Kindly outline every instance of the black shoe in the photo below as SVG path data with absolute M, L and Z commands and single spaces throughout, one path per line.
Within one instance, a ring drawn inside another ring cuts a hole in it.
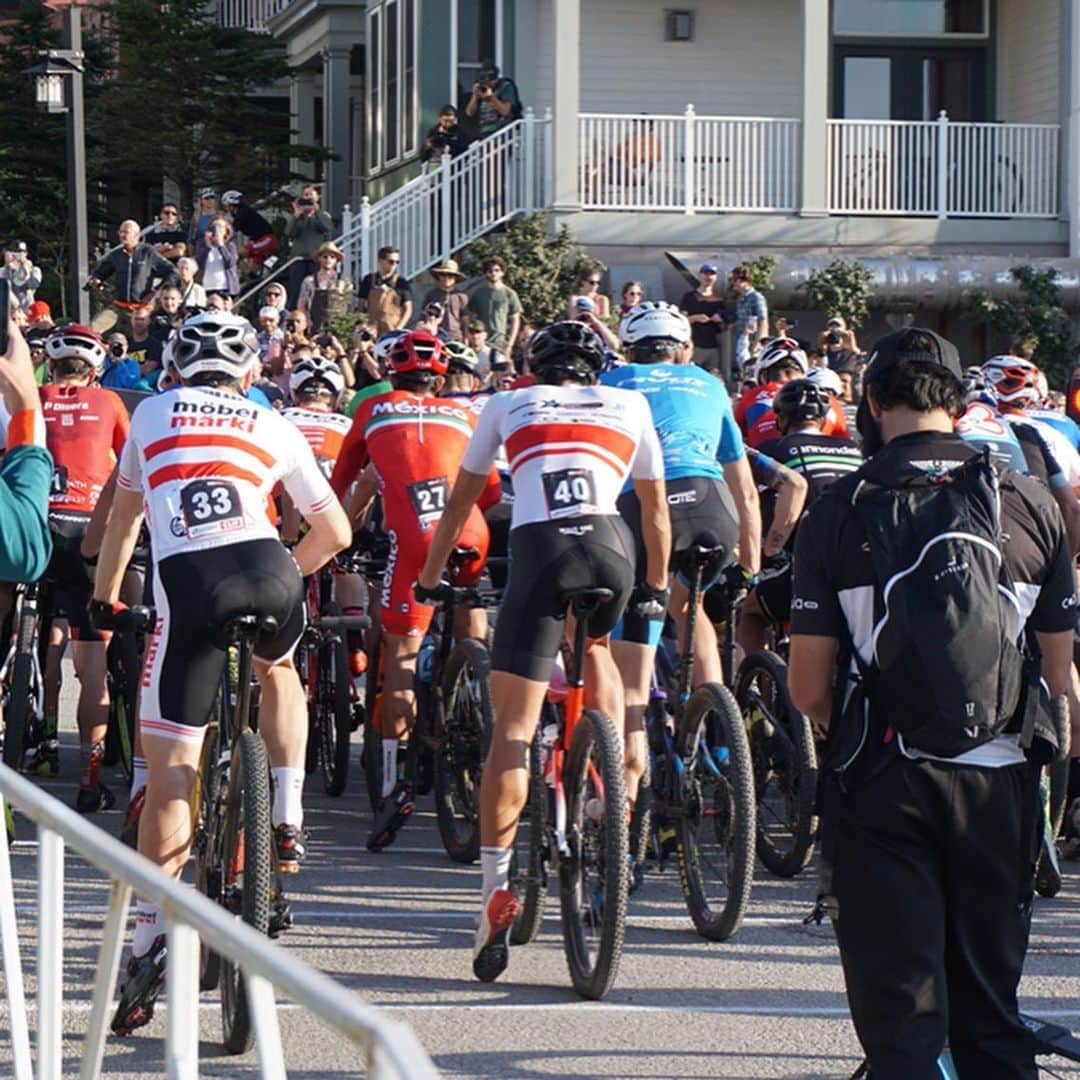
M 54 738 L 48 738 L 36 745 L 27 749 L 24 756 L 23 771 L 28 774 L 40 778 L 54 778 L 59 776 L 59 742 Z
M 110 810 L 115 806 L 116 800 L 115 794 L 104 784 L 99 783 L 97 789 L 80 787 L 77 796 L 75 806 L 79 813 L 87 814 Z
M 150 949 L 143 957 L 130 957 L 127 967 L 127 980 L 121 991 L 120 1000 L 111 1025 L 114 1034 L 124 1036 L 149 1023 L 153 1017 L 155 1003 L 164 985 L 167 954 L 166 935 L 157 935 Z
M 383 801 L 376 815 L 374 828 L 367 841 L 368 851 L 378 852 L 393 842 L 400 828 L 415 809 L 415 801 L 411 785 L 405 781 L 398 781 L 394 789 Z
M 280 824 L 274 828 L 274 840 L 279 872 L 284 873 L 295 873 L 299 871 L 300 866 L 306 855 L 307 834 L 302 828 L 286 824 Z

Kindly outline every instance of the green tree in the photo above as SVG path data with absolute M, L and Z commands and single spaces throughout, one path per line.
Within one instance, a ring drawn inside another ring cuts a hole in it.
M 872 295 L 873 273 L 867 266 L 857 260 L 835 259 L 827 267 L 810 272 L 806 281 L 800 284 L 796 291 L 804 294 L 809 308 L 820 312 L 828 317 L 837 315 L 844 318 L 849 327 L 856 329 L 865 321 L 869 313 L 869 301 Z
M 268 36 L 218 24 L 213 7 L 200 0 L 108 0 L 102 5 L 113 43 L 114 69 L 102 92 L 90 124 L 94 141 L 126 169 L 135 182 L 156 186 L 165 175 L 179 187 L 183 204 L 191 207 L 196 189 L 204 184 L 225 185 L 256 193 L 279 185 L 288 175 L 289 156 L 310 160 L 327 157 L 327 152 L 317 147 L 289 147 L 288 114 L 271 111 L 259 93 L 290 73 L 282 48 Z
M 988 325 L 1008 338 L 1010 343 L 1018 339 L 1029 340 L 1035 345 L 1037 362 L 1054 386 L 1065 386 L 1080 353 L 1080 335 L 1061 302 L 1060 288 L 1057 283 L 1061 273 L 1055 268 L 1037 270 L 1029 265 L 1011 267 L 1010 276 L 1019 289 L 1020 295 L 1016 300 L 995 296 L 985 289 L 970 290 L 964 297 L 967 317 L 976 322 Z
M 537 325 L 543 325 L 564 317 L 567 298 L 572 294 L 581 268 L 598 265 L 573 238 L 566 226 L 562 224 L 553 238 L 549 233 L 546 215 L 536 214 L 516 218 L 501 232 L 490 234 L 468 246 L 459 256 L 462 270 L 471 277 L 481 275 L 484 260 L 497 255 L 507 266 L 506 283 L 518 293 L 527 320 Z

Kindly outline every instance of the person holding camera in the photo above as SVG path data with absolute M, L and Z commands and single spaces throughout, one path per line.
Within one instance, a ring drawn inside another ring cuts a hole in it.
M 520 98 L 516 85 L 512 79 L 501 76 L 499 67 L 487 61 L 483 66 L 482 78 L 473 85 L 470 98 L 465 109 L 466 116 L 477 119 L 477 130 L 482 140 L 521 117 L 522 109 Z
M 290 268 L 288 283 L 288 309 L 296 308 L 304 278 L 316 272 L 316 253 L 324 243 L 332 239 L 333 224 L 329 214 L 322 210 L 319 205 L 320 196 L 316 185 L 308 184 L 303 187 L 298 198 L 294 200 L 292 206 L 293 216 L 286 228 L 285 237 L 290 243 L 290 257 L 300 257 Z
M 238 252 L 233 239 L 233 229 L 231 223 L 223 217 L 215 217 L 211 222 L 197 248 L 195 256 L 200 272 L 202 284 L 207 293 L 218 292 L 234 298 L 239 292 L 238 263 Z
M 819 346 L 825 366 L 835 370 L 848 367 L 850 358 L 857 358 L 861 355 L 854 332 L 848 328 L 844 319 L 838 315 L 829 318 L 824 329 L 819 336 Z
M 440 110 L 436 124 L 429 129 L 422 146 L 420 158 L 426 172 L 433 171 L 441 166 L 443 157 L 447 154 L 452 158 L 462 153 L 469 145 L 469 136 L 459 124 L 457 111 L 453 105 L 447 103 Z
M 216 190 L 212 187 L 205 187 L 200 190 L 198 204 L 189 222 L 187 250 L 191 251 L 195 249 L 199 240 L 204 234 L 212 221 L 219 213 Z
M 99 381 L 102 386 L 111 389 L 129 389 L 135 386 L 141 376 L 140 365 L 136 360 L 128 355 L 128 341 L 126 335 L 120 332 L 113 332 L 108 338 L 106 344 L 106 356 L 104 366 Z
M 12 294 L 21 310 L 26 311 L 34 301 L 36 289 L 42 284 L 42 270 L 33 264 L 28 254 L 27 244 L 23 241 L 18 241 L 4 253 L 4 266 L 0 270 L 0 278 L 7 279 Z
M 354 373 L 355 381 L 352 388 L 359 391 L 384 381 L 384 375 L 376 358 L 374 350 L 376 335 L 372 326 L 365 318 L 361 318 L 353 328 L 351 349 L 348 354 L 348 361 Z

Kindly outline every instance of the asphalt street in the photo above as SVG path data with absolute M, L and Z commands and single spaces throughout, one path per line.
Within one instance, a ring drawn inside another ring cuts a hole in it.
M 862 1059 L 848 1018 L 839 960 L 831 927 L 802 925 L 816 891 L 813 869 L 788 882 L 758 871 L 747 919 L 736 937 L 723 944 L 707 943 L 693 932 L 672 871 L 651 877 L 631 902 L 625 951 L 616 987 L 602 1004 L 580 1001 L 570 987 L 559 931 L 557 897 L 549 897 L 543 930 L 536 943 L 512 953 L 508 973 L 494 985 L 479 984 L 471 975 L 470 949 L 478 901 L 479 869 L 452 864 L 441 848 L 429 799 L 424 799 L 394 846 L 375 856 L 362 847 L 370 822 L 356 743 L 348 787 L 342 798 L 326 797 L 316 776 L 309 779 L 306 805 L 313 843 L 293 899 L 297 925 L 281 940 L 284 948 L 338 980 L 346 988 L 412 1026 L 445 1077 L 546 1078 L 848 1077 Z M 1024 1010 L 1080 1029 L 1080 864 L 1072 863 L 1062 895 L 1038 903 L 1022 989 Z M 66 868 L 65 975 L 65 1075 L 77 1074 L 107 895 L 103 877 L 69 852 Z M 294 1004 L 279 1006 L 288 1075 L 305 1078 L 360 1075 L 362 1065 L 347 1046 Z M 104 1073 L 133 1079 L 163 1074 L 164 1004 L 151 1024 L 128 1039 L 108 1041 Z M 22 820 L 13 859 L 28 996 L 33 995 L 36 845 L 30 824 Z M 255 1054 L 234 1058 L 223 1053 L 217 994 L 206 994 L 200 1012 L 201 1070 L 206 1077 L 255 1076 Z M 75 795 L 75 732 L 63 733 L 62 777 L 44 786 L 66 802 Z M 0 1077 L 12 1075 L 5 1005 L 0 1003 Z M 94 824 L 118 833 L 125 799 L 114 811 L 95 817 Z M 1080 1077 L 1080 1066 L 1053 1059 L 1054 1075 Z

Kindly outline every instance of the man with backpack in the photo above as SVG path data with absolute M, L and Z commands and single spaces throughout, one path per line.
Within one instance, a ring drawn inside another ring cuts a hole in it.
M 910 327 L 879 340 L 870 358 L 857 420 L 867 463 L 836 482 L 815 501 L 800 526 L 795 552 L 789 673 L 791 698 L 827 736 L 821 764 L 821 908 L 834 918 L 852 1016 L 873 1080 L 937 1076 L 936 1061 L 947 1041 L 960 1078 L 1036 1078 L 1033 1040 L 1019 1019 L 1016 994 L 1027 945 L 1040 821 L 1038 776 L 1042 764 L 1068 749 L 1068 719 L 1063 697 L 1069 675 L 1076 602 L 1071 560 L 1059 511 L 1046 489 L 1030 478 L 994 468 L 988 457 L 952 433 L 965 404 L 957 349 L 931 331 Z M 1051 696 L 1040 691 L 1040 671 Z
M 523 114 L 519 92 L 513 79 L 502 76 L 497 65 L 485 61 L 481 79 L 474 83 L 465 109 L 466 117 L 476 118 L 478 136 L 482 139 L 521 118 Z

